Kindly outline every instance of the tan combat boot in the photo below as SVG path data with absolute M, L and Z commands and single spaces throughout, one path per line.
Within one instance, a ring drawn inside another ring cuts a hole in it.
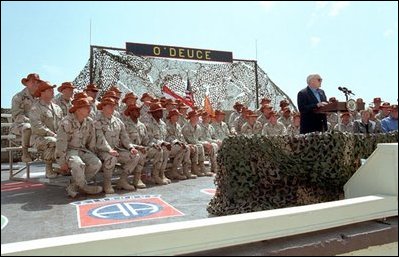
M 46 164 L 46 177 L 50 179 L 53 178 L 57 177 L 57 173 L 55 173 L 52 166 L 52 162 L 51 161 L 47 161 Z
M 105 172 L 104 170 L 104 178 L 103 185 L 103 189 L 106 194 L 114 194 L 115 192 L 113 188 L 112 187 L 111 179 L 112 175 L 112 171 L 110 172 L 111 174 L 107 174 L 106 170 Z
M 32 162 L 33 159 L 28 151 L 28 149 L 30 145 L 31 129 L 27 129 L 23 131 L 22 140 L 22 156 L 21 158 L 22 162 Z
M 75 198 L 78 194 L 78 186 L 71 180 L 69 184 L 66 188 L 67 193 L 70 197 Z
M 169 183 L 163 181 L 163 180 L 160 176 L 160 172 L 161 174 L 160 170 L 154 169 L 153 172 L 153 178 L 155 183 L 161 185 L 165 185 Z
M 179 172 L 178 172 L 176 167 L 172 167 L 172 169 L 167 173 L 167 177 L 171 179 L 183 180 L 187 179 L 187 177 L 183 175 L 179 174 Z
M 213 173 L 209 171 L 206 170 L 205 164 L 204 162 L 200 162 L 200 171 L 206 176 L 213 176 Z
M 190 170 L 190 166 L 189 165 L 185 165 L 183 168 L 183 173 L 185 176 L 186 177 L 189 179 L 193 179 L 197 178 L 197 175 L 192 174 Z
M 146 188 L 146 186 L 141 179 L 141 172 L 137 173 L 134 174 L 133 184 L 136 188 L 141 189 Z
M 172 181 L 165 176 L 165 172 L 163 171 L 160 172 L 160 177 L 165 184 L 166 181 L 166 184 L 170 184 L 171 182 Z
M 205 175 L 205 174 L 200 171 L 200 166 L 198 164 L 194 164 L 193 162 L 192 167 L 192 173 L 199 177 L 201 177 Z
M 87 184 L 79 188 L 82 190 L 82 191 L 88 194 L 93 195 L 101 193 L 103 190 L 104 189 L 100 186 L 96 186 L 88 185 Z
M 129 184 L 127 178 L 128 178 L 128 174 L 124 172 L 123 172 L 120 177 L 116 185 L 118 189 L 119 188 L 124 189 L 130 191 L 134 191 L 137 189 L 134 186 Z

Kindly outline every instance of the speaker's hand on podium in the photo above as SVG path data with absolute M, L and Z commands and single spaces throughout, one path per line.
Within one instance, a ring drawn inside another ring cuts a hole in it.
M 328 105 L 328 103 L 324 101 L 322 102 L 317 103 L 317 106 L 318 108 Z

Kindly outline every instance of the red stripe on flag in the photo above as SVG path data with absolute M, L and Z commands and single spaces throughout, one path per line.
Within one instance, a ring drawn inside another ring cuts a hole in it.
M 162 88 L 162 92 L 163 92 L 175 98 L 175 99 L 179 99 L 180 100 L 187 105 L 191 107 L 193 107 L 193 103 L 182 97 L 176 93 L 166 86 L 164 85 Z

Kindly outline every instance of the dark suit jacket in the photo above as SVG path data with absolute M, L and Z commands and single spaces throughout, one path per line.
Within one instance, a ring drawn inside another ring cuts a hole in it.
M 303 134 L 318 131 L 323 132 L 327 131 L 327 119 L 326 114 L 315 113 L 314 110 L 317 109 L 317 105 L 318 101 L 309 87 L 300 90 L 297 96 L 297 102 L 299 110 L 301 115 L 300 124 L 300 133 Z M 327 101 L 327 98 L 323 90 L 319 89 L 320 91 L 320 95 L 321 101 Z

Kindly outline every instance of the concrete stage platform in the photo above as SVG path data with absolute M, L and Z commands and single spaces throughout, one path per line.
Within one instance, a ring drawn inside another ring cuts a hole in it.
M 35 178 L 32 182 L 16 181 L 9 181 L 8 164 L 2 164 L 1 179 L 1 213 L 2 217 L 1 244 L 37 239 L 124 228 L 131 228 L 141 226 L 198 219 L 210 217 L 206 208 L 215 190 L 214 177 L 202 177 L 195 179 L 175 181 L 168 185 L 148 185 L 148 188 L 130 192 L 117 189 L 115 194 L 103 194 L 95 196 L 81 195 L 75 198 L 68 197 L 65 187 L 71 177 L 58 177 L 50 181 L 44 178 L 44 164 L 35 164 L 31 166 L 31 177 Z

